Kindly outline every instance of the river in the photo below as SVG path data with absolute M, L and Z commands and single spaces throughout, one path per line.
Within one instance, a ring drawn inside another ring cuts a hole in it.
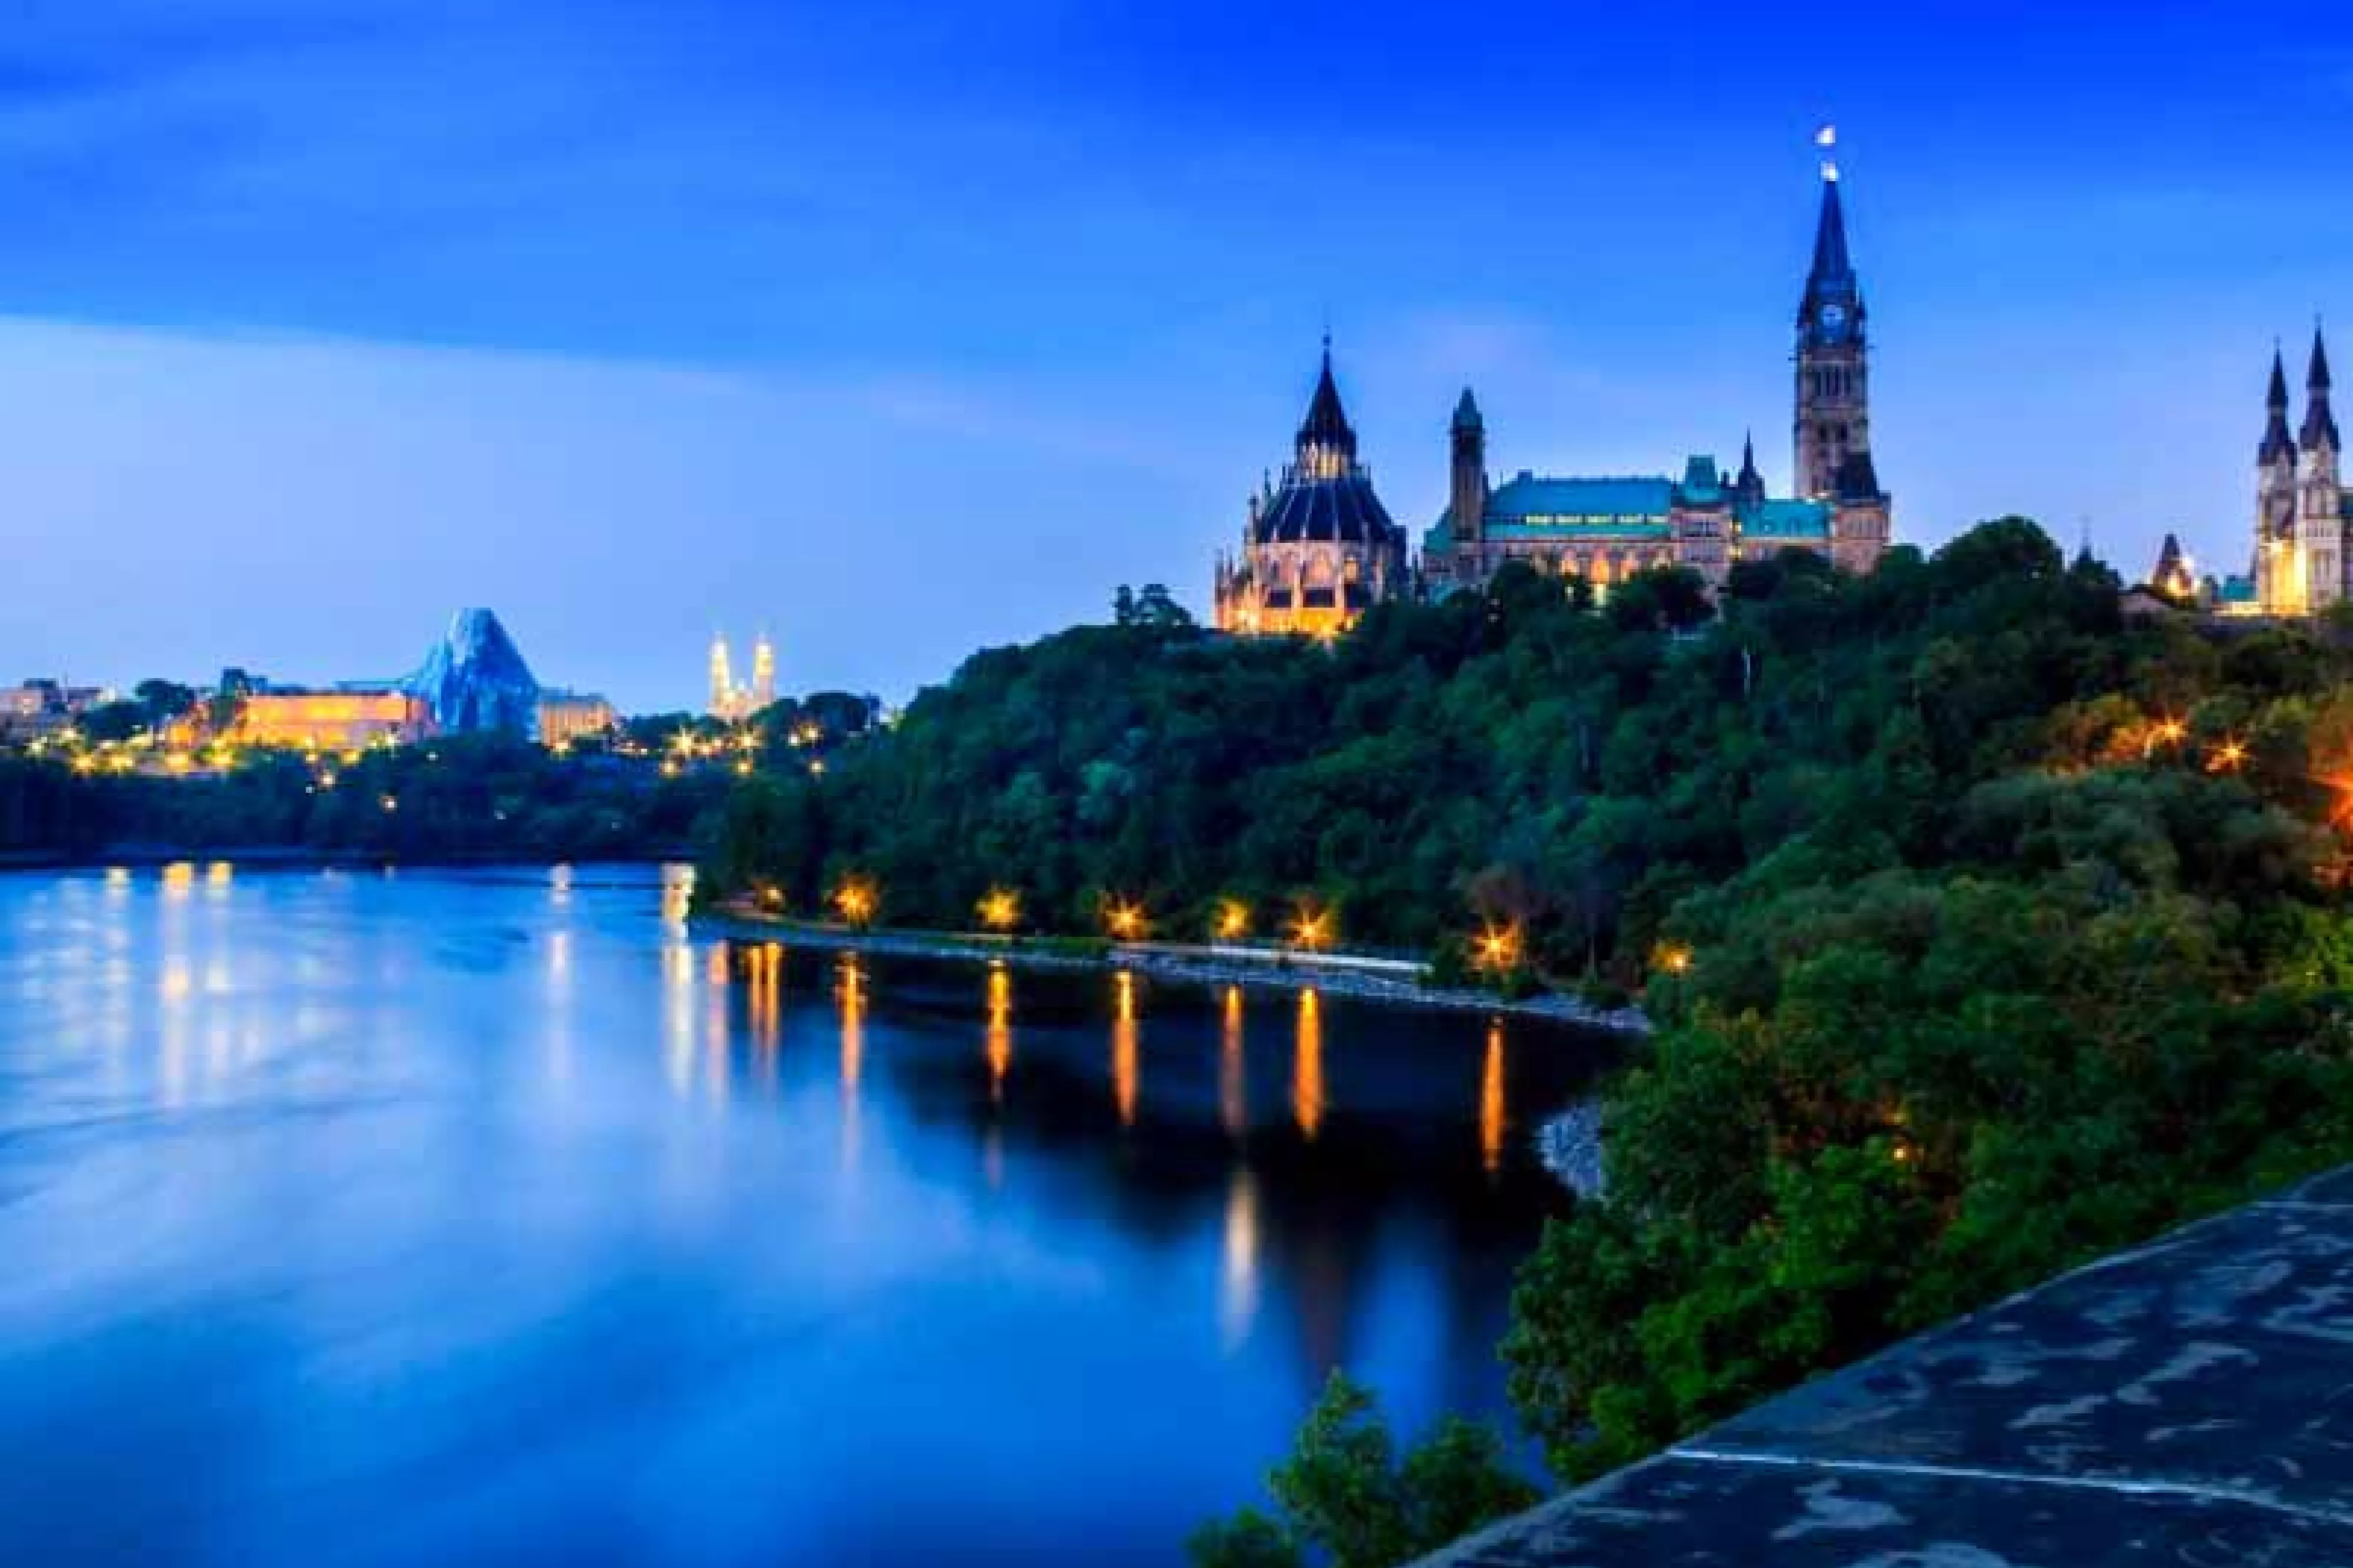
M 1330 1368 L 1345 1364 L 1409 1428 L 1444 1409 L 1497 1413 L 1509 1271 L 1560 1199 L 1530 1148 L 1535 1121 L 1574 1099 L 1609 1049 L 1600 1039 L 1525 1022 L 1379 1010 L 1318 996 L 1206 992 L 1115 976 L 839 959 L 716 939 L 686 924 L 679 874 L 589 868 L 499 873 L 269 871 L 201 865 L 0 879 L 0 1557 L 13 1563 L 277 1565 L 471 1563 L 858 1564 L 1174 1563 L 1198 1521 L 1254 1498 Z

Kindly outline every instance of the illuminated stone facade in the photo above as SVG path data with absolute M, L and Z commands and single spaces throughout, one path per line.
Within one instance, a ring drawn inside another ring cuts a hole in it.
M 422 739 L 431 729 L 429 711 L 424 700 L 398 691 L 379 692 L 257 693 L 243 698 L 226 738 L 240 745 L 311 750 L 354 750 L 379 743 L 405 744 Z
M 89 709 L 111 699 L 111 693 L 102 689 L 72 687 L 58 679 L 35 678 L 11 688 L 0 688 L 0 741 L 20 743 L 44 740 L 65 731 Z
M 618 720 L 613 706 L 601 696 L 564 691 L 542 690 L 537 708 L 537 733 L 543 743 L 551 747 L 563 746 L 583 738 L 598 738 L 613 731 Z
M 1406 531 L 1392 521 L 1375 492 L 1369 470 L 1357 460 L 1357 437 L 1346 418 L 1335 380 L 1327 338 L 1319 379 L 1280 485 L 1269 483 L 1249 500 L 1240 553 L 1216 562 L 1213 619 L 1220 630 L 1245 635 L 1335 635 L 1355 622 L 1374 603 L 1407 593 L 1411 586 Z
M 2306 414 L 2300 426 L 2292 433 L 2288 423 L 2289 395 L 2283 358 L 2276 350 L 2268 389 L 2266 430 L 2258 452 L 2253 564 L 2249 575 L 2220 585 L 2218 607 L 2225 612 L 2295 617 L 2318 614 L 2353 595 L 2353 491 L 2343 484 L 2340 434 L 2331 406 L 2331 374 L 2323 335 L 2316 326 L 2307 369 Z
M 774 648 L 764 632 L 754 643 L 752 679 L 747 686 L 733 680 L 729 645 L 723 636 L 715 637 L 710 651 L 708 713 L 712 717 L 732 722 L 741 721 L 772 705 L 776 700 Z

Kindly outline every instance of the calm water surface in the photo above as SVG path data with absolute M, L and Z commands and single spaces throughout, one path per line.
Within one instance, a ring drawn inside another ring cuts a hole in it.
M 1442 1408 L 1495 1410 L 1508 1272 L 1556 1199 L 1525 1146 L 1532 1122 L 1575 1097 L 1601 1048 L 1574 1034 L 1123 980 L 795 957 L 688 930 L 656 872 L 255 874 L 202 866 L 0 881 L 0 1561 L 234 1564 L 533 1563 L 683 1564 L 1173 1563 L 1199 1519 L 1250 1499 L 1330 1367 L 1346 1365 L 1413 1426 Z

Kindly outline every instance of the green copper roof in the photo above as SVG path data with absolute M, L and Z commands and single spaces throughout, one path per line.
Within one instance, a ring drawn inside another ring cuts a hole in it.
M 2252 604 L 2256 598 L 2255 584 L 2250 576 L 2232 575 L 2224 578 L 2220 587 L 2219 595 L 2222 602 L 2236 604 Z
M 1537 526 L 1598 525 L 1602 521 L 1635 522 L 1664 519 L 1672 507 L 1673 484 L 1664 477 L 1600 478 L 1539 478 L 1525 472 L 1496 489 L 1489 500 L 1485 521 L 1490 531 L 1502 523 Z
M 1683 481 L 1676 490 L 1680 499 L 1693 505 L 1713 505 L 1721 500 L 1723 491 L 1720 473 L 1713 455 L 1698 454 L 1688 458 Z
M 1825 536 L 1830 531 L 1831 508 L 1827 502 L 1801 500 L 1767 500 L 1740 519 L 1740 531 L 1744 537 L 1774 538 L 1806 538 Z

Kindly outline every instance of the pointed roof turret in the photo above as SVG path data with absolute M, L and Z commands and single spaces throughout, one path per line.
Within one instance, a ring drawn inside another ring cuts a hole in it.
M 1298 444 L 1303 449 L 1312 444 L 1337 450 L 1353 461 L 1356 449 L 1356 437 L 1345 416 L 1332 368 L 1329 333 L 1324 336 L 1320 375 L 1305 418 L 1298 433 Z
M 1852 280 L 1852 272 L 1837 170 L 1826 166 L 1823 176 L 1823 190 L 1810 281 L 1816 284 Z
M 1744 499 L 1762 500 L 1765 494 L 1765 481 L 1754 460 L 1753 432 L 1745 433 L 1741 467 L 1733 487 Z
M 2281 351 L 2276 343 L 2266 399 L 2267 420 L 2265 432 L 2259 452 L 2259 465 L 2269 466 L 2284 457 L 2292 459 L 2295 447 L 2286 418 L 2289 405 L 2287 386 Z
M 2179 597 L 2195 596 L 2197 586 L 2186 556 L 2175 533 L 2168 532 L 2164 537 L 2150 584 L 2161 592 Z
M 1470 387 L 1466 385 L 1462 391 L 1451 418 L 1451 428 L 1457 433 L 1469 433 L 1483 431 L 1483 418 Z
M 2334 452 L 2342 447 L 2330 404 L 2331 379 L 2322 330 L 2316 321 L 2307 374 L 2307 406 L 2300 435 L 2300 445 L 2307 453 L 2325 447 Z

